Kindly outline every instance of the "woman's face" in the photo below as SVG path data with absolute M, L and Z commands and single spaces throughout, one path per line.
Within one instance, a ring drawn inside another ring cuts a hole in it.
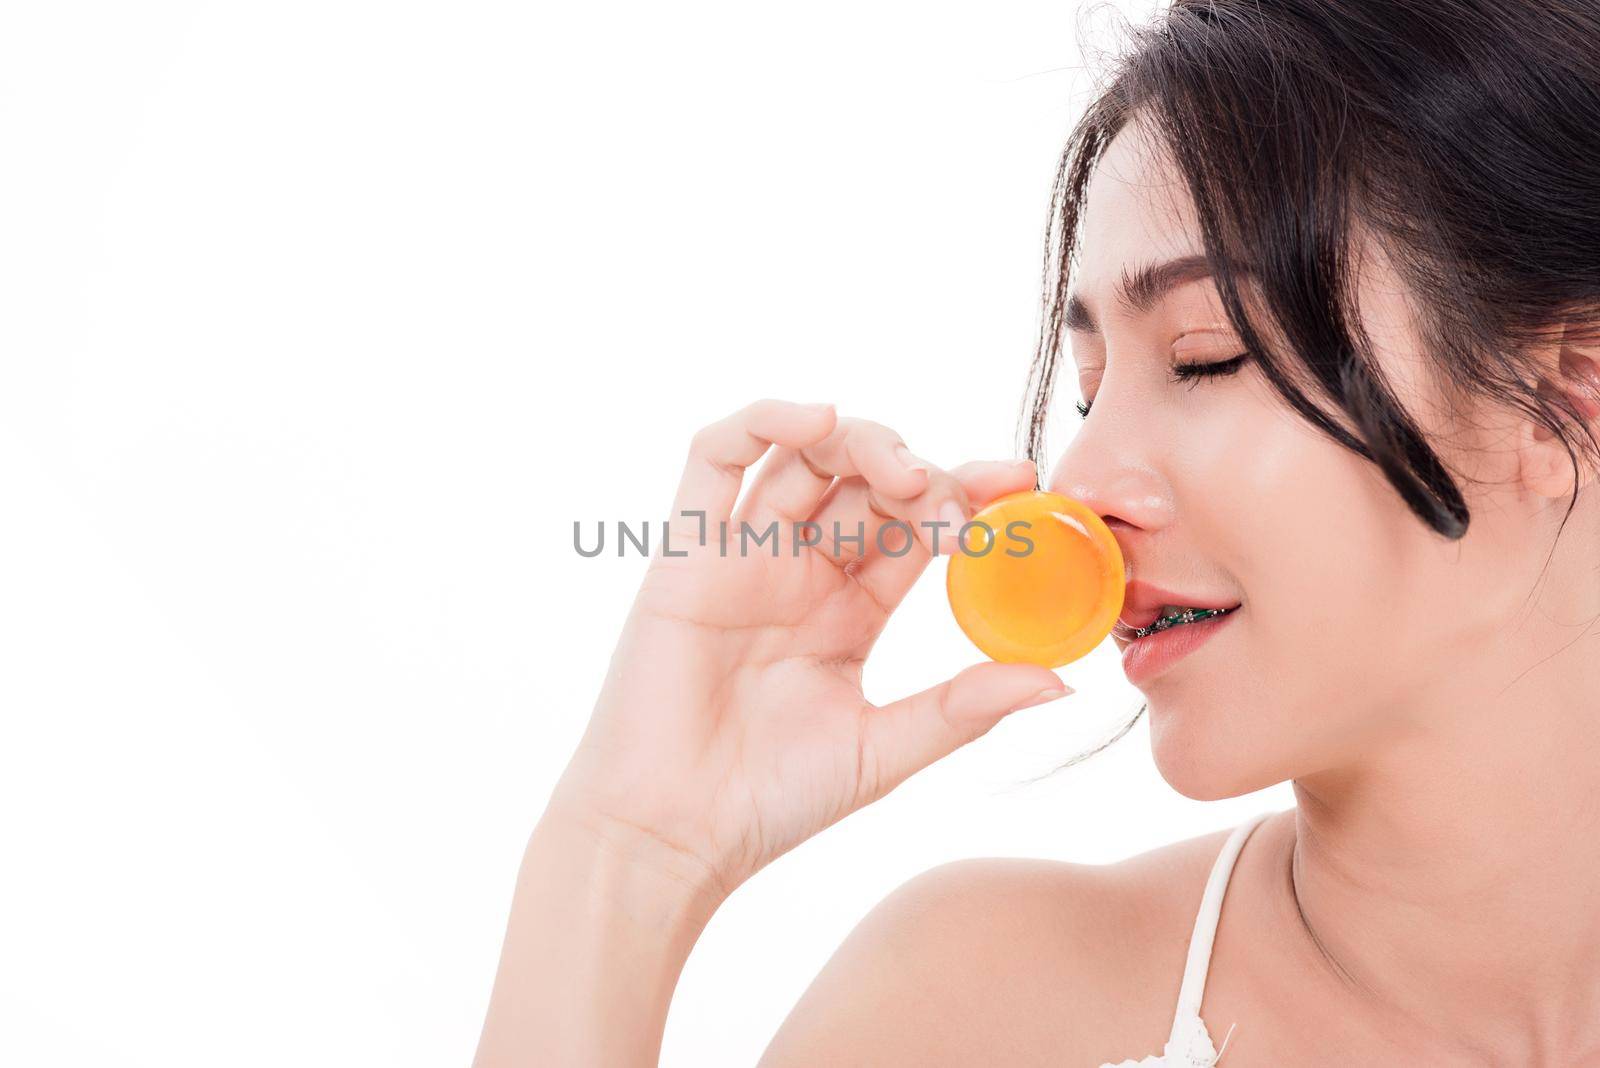
M 1168 783 L 1196 800 L 1231 797 L 1379 754 L 1407 752 L 1396 740 L 1426 736 L 1548 653 L 1539 634 L 1516 627 L 1565 505 L 1526 491 L 1519 481 L 1518 424 L 1483 412 L 1453 413 L 1423 368 L 1402 285 L 1370 244 L 1358 277 L 1361 314 L 1393 386 L 1461 487 L 1473 515 L 1467 536 L 1457 542 L 1440 537 L 1410 511 L 1376 467 L 1336 444 L 1287 407 L 1251 361 L 1227 378 L 1173 381 L 1173 364 L 1222 362 L 1244 351 L 1209 277 L 1182 282 L 1134 312 L 1117 301 L 1118 282 L 1142 267 L 1204 252 L 1190 197 L 1179 173 L 1143 127 L 1130 126 L 1110 145 L 1089 187 L 1073 289 L 1096 329 L 1076 321 L 1070 339 L 1081 395 L 1093 408 L 1053 470 L 1048 486 L 1094 506 L 1119 538 L 1131 578 L 1185 594 L 1173 603 L 1241 604 L 1233 619 L 1198 649 L 1139 685 L 1148 700 L 1154 757 Z M 1307 394 L 1346 427 L 1349 420 L 1308 390 Z

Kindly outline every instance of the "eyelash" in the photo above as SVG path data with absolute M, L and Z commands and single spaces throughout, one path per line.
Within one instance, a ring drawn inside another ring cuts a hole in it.
M 1227 360 L 1209 363 L 1175 364 L 1172 368 L 1174 381 L 1198 380 L 1222 377 L 1236 373 L 1249 358 L 1252 353 L 1244 352 Z M 1075 406 L 1080 416 L 1086 418 L 1092 406 L 1091 402 L 1077 402 Z

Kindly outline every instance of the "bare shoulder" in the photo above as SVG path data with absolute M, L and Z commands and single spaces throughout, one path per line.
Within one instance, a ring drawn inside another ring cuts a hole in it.
M 1229 832 L 1223 829 L 1103 865 L 1016 858 L 977 858 L 940 865 L 908 881 L 877 905 L 839 947 L 781 1025 L 761 1063 L 769 1067 L 819 1063 L 863 1065 L 927 1062 L 946 1064 L 1091 1064 L 1159 1051 L 1167 1035 L 1198 901 L 1212 864 Z

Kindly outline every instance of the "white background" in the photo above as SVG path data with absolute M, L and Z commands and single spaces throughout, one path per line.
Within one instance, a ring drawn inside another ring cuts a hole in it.
M 1008 456 L 1036 330 L 1045 211 L 1058 151 L 1090 88 L 1077 38 L 1115 45 L 1115 19 L 1065 3 L 523 4 L 318 1 L 313 3 L 11 3 L 0 31 L 0 716 L 0 1063 L 8 1065 L 465 1065 L 475 1045 L 522 844 L 581 729 L 644 560 L 577 557 L 572 522 L 659 521 L 693 430 L 762 395 L 817 401 L 888 424 L 937 465 Z M 884 893 L 934 863 L 984 853 L 1106 862 L 1293 803 L 1289 788 L 1203 805 L 1178 796 L 1153 769 L 1144 721 L 1108 751 L 1035 786 L 1018 785 L 1102 738 L 1139 705 L 1108 644 L 1062 672 L 1079 694 L 1019 716 L 763 871 L 719 912 L 687 966 L 664 1041 L 667 1065 L 749 1065 L 836 943 Z M 904 604 L 867 667 L 868 696 L 881 702 L 932 684 L 980 658 L 949 617 L 939 560 Z M 1075 421 L 1068 373 L 1051 443 L 1057 453 Z

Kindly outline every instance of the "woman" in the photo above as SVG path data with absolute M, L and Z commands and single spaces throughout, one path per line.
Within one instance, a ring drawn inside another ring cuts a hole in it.
M 962 519 L 998 495 L 1042 484 L 1092 505 L 1119 537 L 1134 583 L 1124 624 L 1144 626 L 1163 604 L 1236 606 L 1202 647 L 1142 682 L 1156 763 L 1171 786 L 1195 800 L 1234 797 L 1291 779 L 1298 807 L 1104 866 L 976 859 L 934 868 L 887 898 L 838 949 L 772 1041 L 763 1064 L 1211 1064 L 1223 1045 L 1230 1065 L 1600 1065 L 1600 634 L 1600 514 L 1593 488 L 1600 443 L 1600 3 L 1595 0 L 1181 0 L 1138 36 L 1063 153 L 1053 207 L 1045 324 L 1030 384 L 1029 456 L 1043 455 L 1042 428 L 1067 334 L 1086 421 L 1045 478 L 1029 463 L 977 462 L 946 472 L 916 459 L 891 429 L 819 407 L 763 400 L 695 434 L 673 507 L 674 527 L 813 519 L 827 526 Z M 877 708 L 861 696 L 862 659 L 935 546 L 896 555 L 872 543 L 738 557 L 674 537 L 685 556 L 652 559 L 585 735 L 529 842 L 477 1064 L 652 1064 L 679 969 L 714 908 L 759 867 L 989 728 L 1009 711 L 1062 695 L 1059 677 L 1034 665 L 982 663 L 927 691 Z M 771 451 L 742 496 L 743 472 Z

